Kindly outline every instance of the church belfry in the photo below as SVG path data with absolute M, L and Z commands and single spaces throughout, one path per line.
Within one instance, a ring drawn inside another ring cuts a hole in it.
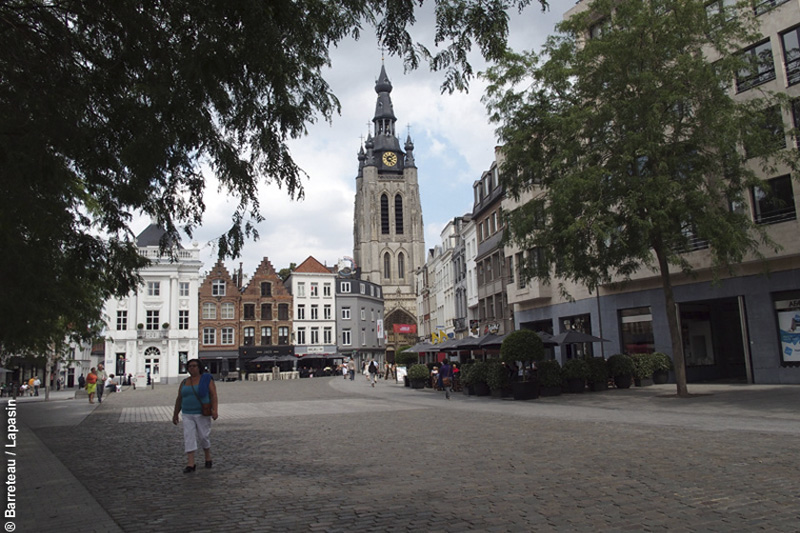
M 358 152 L 358 172 L 356 178 L 356 189 L 354 219 L 354 247 L 353 256 L 362 278 L 382 286 L 387 327 L 393 323 L 416 323 L 415 271 L 425 263 L 424 231 L 416 165 L 413 154 L 414 145 L 409 134 L 402 148 L 396 133 L 396 119 L 391 98 L 392 85 L 383 66 L 374 87 L 377 95 L 372 131 Z

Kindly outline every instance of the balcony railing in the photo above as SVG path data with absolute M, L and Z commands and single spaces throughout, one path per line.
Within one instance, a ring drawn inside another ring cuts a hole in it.
M 167 339 L 169 335 L 167 329 L 154 330 L 148 330 L 139 329 L 137 332 L 137 339 L 152 339 L 150 340 L 159 339 Z

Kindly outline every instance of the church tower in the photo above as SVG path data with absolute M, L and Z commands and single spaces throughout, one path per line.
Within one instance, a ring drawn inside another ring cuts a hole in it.
M 417 172 L 413 154 L 414 147 L 409 134 L 402 149 L 395 130 L 396 120 L 391 99 L 392 85 L 382 65 L 375 87 L 377 100 L 373 122 L 374 135 L 370 134 L 358 153 L 354 222 L 354 260 L 361 273 L 361 278 L 382 286 L 385 305 L 385 328 L 391 334 L 391 324 L 416 324 L 415 271 L 425 263 L 424 231 Z

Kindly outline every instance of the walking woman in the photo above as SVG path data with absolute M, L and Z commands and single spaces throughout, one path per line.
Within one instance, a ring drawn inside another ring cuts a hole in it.
M 187 466 L 183 469 L 184 474 L 196 471 L 195 456 L 198 446 L 198 440 L 203 449 L 205 457 L 205 468 L 212 468 L 211 447 L 210 439 L 211 421 L 218 419 L 218 398 L 215 384 L 210 374 L 204 374 L 202 366 L 199 359 L 191 359 L 187 363 L 188 378 L 184 379 L 181 383 L 175 405 L 173 416 L 173 424 L 177 425 L 179 420 L 179 413 L 182 413 L 185 450 L 187 457 Z M 204 415 L 204 404 L 210 405 L 210 411 L 207 406 Z
M 96 392 L 97 386 L 98 377 L 96 373 L 96 368 L 92 367 L 86 379 L 86 390 L 90 404 L 94 404 L 94 397 Z

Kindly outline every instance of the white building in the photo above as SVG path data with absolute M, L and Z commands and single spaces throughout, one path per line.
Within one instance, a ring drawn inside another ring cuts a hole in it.
M 175 252 L 178 261 L 173 261 L 169 255 L 161 256 L 159 249 L 159 242 L 165 231 L 152 223 L 136 238 L 140 254 L 150 259 L 151 264 L 140 272 L 143 282 L 138 291 L 122 299 L 112 299 L 106 302 L 105 311 L 107 326 L 105 345 L 105 364 L 107 373 L 118 375 L 133 374 L 139 384 L 147 383 L 149 376 L 156 383 L 174 383 L 185 376 L 185 361 L 198 357 L 198 292 L 201 264 L 197 244 L 190 250 L 183 249 L 179 244 Z
M 335 310 L 335 286 L 336 276 L 329 268 L 323 265 L 313 257 L 309 257 L 294 270 L 287 281 L 293 297 L 293 343 L 295 347 L 295 356 L 301 359 L 336 355 L 337 351 L 337 338 Z M 302 361 L 298 361 L 298 365 L 302 365 Z

